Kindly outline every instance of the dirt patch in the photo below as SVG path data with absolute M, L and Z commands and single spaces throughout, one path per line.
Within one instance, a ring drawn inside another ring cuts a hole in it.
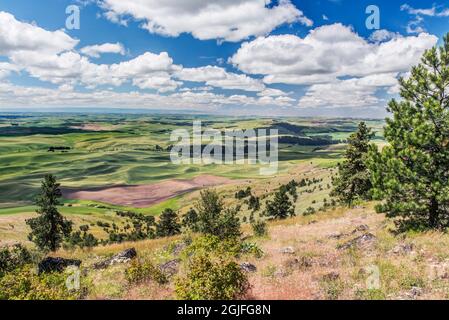
M 68 189 L 63 189 L 62 192 L 64 197 L 68 199 L 89 200 L 103 202 L 117 205 L 128 206 L 139 208 L 147 207 L 161 202 L 184 193 L 189 192 L 206 187 L 210 187 L 227 184 L 230 184 L 236 181 L 226 178 L 209 175 L 202 175 L 189 180 L 174 179 L 147 185 L 118 186 L 84 189 L 85 190 Z
M 95 124 L 91 123 L 92 124 L 84 124 L 75 126 L 71 126 L 70 128 L 75 129 L 77 129 L 89 131 L 107 131 L 111 130 L 111 127 L 107 127 L 99 124 Z

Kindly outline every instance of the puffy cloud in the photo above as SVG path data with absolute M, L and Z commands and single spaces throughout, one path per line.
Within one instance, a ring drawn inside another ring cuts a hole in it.
M 10 13 L 0 12 L 0 54 L 7 56 L 12 64 L 1 64 L 0 69 L 0 76 L 5 77 L 12 71 L 25 70 L 33 77 L 65 87 L 72 87 L 77 84 L 86 85 L 89 89 L 102 85 L 120 86 L 124 83 L 129 82 L 142 89 L 154 89 L 164 92 L 176 89 L 181 83 L 172 79 L 172 73 L 180 68 L 172 63 L 174 62 L 165 51 L 158 54 L 147 52 L 130 60 L 110 65 L 93 63 L 86 57 L 81 55 L 74 49 L 78 42 L 60 30 L 51 32 L 34 25 L 18 21 Z M 107 52 L 124 54 L 124 48 L 120 43 L 113 44 L 107 43 L 105 44 L 85 47 L 80 51 L 86 55 L 95 57 Z
M 379 107 L 384 101 L 380 99 L 375 95 L 378 90 L 384 88 L 389 88 L 393 87 L 397 84 L 396 73 L 387 73 L 385 74 L 372 75 L 360 78 L 356 78 L 345 80 L 338 80 L 330 83 L 320 84 L 315 84 L 308 88 L 307 92 L 299 101 L 298 106 L 306 108 L 329 107 L 333 108 L 340 107 L 348 108 L 349 107 Z
M 331 82 L 341 77 L 358 77 L 381 73 L 406 71 L 414 64 L 418 62 L 424 50 L 436 45 L 437 37 L 425 33 L 408 37 L 396 37 L 388 41 L 379 43 L 370 43 L 355 33 L 352 29 L 341 24 L 332 24 L 313 29 L 304 39 L 294 35 L 280 35 L 264 37 L 260 37 L 250 42 L 243 43 L 240 49 L 228 60 L 245 73 L 265 75 L 264 82 L 269 83 L 310 84 Z
M 16 66 L 10 63 L 4 62 L 0 62 L 0 79 L 5 78 L 11 74 L 13 72 L 18 72 L 19 70 L 20 69 Z
M 246 106 L 250 107 L 265 106 L 289 106 L 293 100 L 287 97 L 278 97 L 274 99 L 269 97 L 260 98 L 260 99 L 243 95 L 233 95 L 229 96 L 203 91 L 192 91 L 178 92 L 166 95 L 134 91 L 128 92 L 118 92 L 110 90 L 97 90 L 86 92 L 79 92 L 71 90 L 72 88 L 64 85 L 56 89 L 37 87 L 27 87 L 19 86 L 6 82 L 0 82 L 0 107 L 50 107 L 54 106 L 75 107 L 92 107 L 90 106 L 107 107 L 156 109 L 163 108 L 176 109 L 219 110 L 224 106 L 232 106 L 241 108 Z
M 277 5 L 269 6 L 272 0 L 186 0 L 182 1 L 172 0 L 159 1 L 155 0 L 103 0 L 99 3 L 106 11 L 106 17 L 113 22 L 125 23 L 124 17 L 131 16 L 135 19 L 144 21 L 143 27 L 150 32 L 167 36 L 178 36 L 182 33 L 191 33 L 194 37 L 202 40 L 213 39 L 222 39 L 228 41 L 239 41 L 248 37 L 267 34 L 280 25 L 287 23 L 301 23 L 309 27 L 314 23 L 308 18 L 288 0 L 280 0 Z
M 269 88 L 267 88 L 262 91 L 258 93 L 258 96 L 267 97 L 287 96 L 288 94 L 281 90 L 277 89 Z
M 386 30 L 387 29 L 380 29 L 382 30 L 377 30 L 372 33 L 369 38 L 371 41 L 375 42 L 379 42 L 388 41 L 395 38 L 400 37 L 400 34 Z
M 165 51 L 159 54 L 147 52 L 130 60 L 110 65 L 92 63 L 86 58 L 73 51 L 69 51 L 58 55 L 44 55 L 37 53 L 28 52 L 15 55 L 12 59 L 14 63 L 27 71 L 32 76 L 41 80 L 57 84 L 80 84 L 85 85 L 91 88 L 101 85 L 108 85 L 119 86 L 127 82 L 132 82 L 132 84 L 142 89 L 156 89 L 160 91 L 165 91 L 174 90 L 181 83 L 171 80 L 171 72 L 180 68 L 172 64 L 174 63 Z
M 106 43 L 99 45 L 95 45 L 83 47 L 80 51 L 81 53 L 90 57 L 97 58 L 98 58 L 102 55 L 100 54 L 109 53 L 114 53 L 116 54 L 125 55 L 125 50 L 124 46 L 120 43 Z
M 148 77 L 144 77 L 136 78 L 132 80 L 132 84 L 142 89 L 156 89 L 160 92 L 165 92 L 174 91 L 178 86 L 182 85 L 182 82 L 176 81 L 171 78 L 170 74 L 164 72 L 154 73 Z
M 34 25 L 16 20 L 14 16 L 6 12 L 0 11 L 0 54 L 5 55 L 12 55 L 19 52 L 39 52 L 51 54 L 55 54 L 72 49 L 77 45 L 79 41 L 72 38 L 61 30 L 53 31 L 48 31 Z
M 180 80 L 196 82 L 205 82 L 205 85 L 227 89 L 238 89 L 248 91 L 259 91 L 264 90 L 265 86 L 260 80 L 254 79 L 243 74 L 237 74 L 228 72 L 223 68 L 215 66 L 204 66 L 206 67 L 190 68 L 184 68 L 177 73 L 176 75 Z

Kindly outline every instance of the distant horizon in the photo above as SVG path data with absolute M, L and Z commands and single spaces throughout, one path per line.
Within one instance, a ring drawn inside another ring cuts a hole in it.
M 236 118 L 240 117 L 247 118 L 253 118 L 282 119 L 288 118 L 321 119 L 340 119 L 363 120 L 383 120 L 388 117 L 371 117 L 337 116 L 325 116 L 321 115 L 312 116 L 290 115 L 260 115 L 254 114 L 236 115 L 221 113 L 210 113 L 192 110 L 180 110 L 142 109 L 101 108 L 92 110 L 84 110 L 88 108 L 68 108 L 65 110 L 59 110 L 55 111 L 55 109 L 39 110 L 35 110 L 31 109 L 14 110 L 10 109 L 11 110 L 0 109 L 0 118 L 5 115 L 16 115 L 37 114 L 41 114 L 55 116 L 67 114 L 71 114 L 78 115 L 82 114 L 89 115 L 103 114 L 118 115 L 136 115 L 140 114 L 145 115 L 156 115 L 179 116 L 209 116 Z

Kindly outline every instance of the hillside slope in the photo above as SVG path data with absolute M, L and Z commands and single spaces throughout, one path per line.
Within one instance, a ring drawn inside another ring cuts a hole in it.
M 244 233 L 248 241 L 257 245 L 264 253 L 262 257 L 242 256 L 240 262 L 248 262 L 256 267 L 256 271 L 248 274 L 252 288 L 248 298 L 253 299 L 429 299 L 433 298 L 446 299 L 449 293 L 449 253 L 447 249 L 449 242 L 449 235 L 438 233 L 410 234 L 395 236 L 390 231 L 392 223 L 373 211 L 373 203 L 365 206 L 349 209 L 342 208 L 309 216 L 302 216 L 269 224 L 269 235 L 265 238 L 252 238 L 250 230 L 245 225 Z M 88 267 L 105 256 L 109 256 L 129 247 L 135 247 L 139 256 L 148 258 L 159 264 L 175 259 L 178 253 L 176 248 L 182 247 L 182 238 L 176 237 L 115 245 L 95 248 L 91 251 L 59 252 L 58 255 L 74 258 L 81 258 L 87 271 L 85 277 L 93 285 L 87 299 L 174 299 L 173 277 L 167 286 L 149 282 L 139 285 L 128 285 L 125 279 L 124 272 L 126 265 L 117 265 L 104 270 L 95 270 Z

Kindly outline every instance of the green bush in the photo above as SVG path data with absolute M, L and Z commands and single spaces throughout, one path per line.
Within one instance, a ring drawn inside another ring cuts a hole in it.
M 265 221 L 260 220 L 255 222 L 251 224 L 253 231 L 254 235 L 258 237 L 263 237 L 267 235 L 267 225 Z
M 178 298 L 184 300 L 229 300 L 243 298 L 250 287 L 246 274 L 242 271 L 239 265 L 235 262 L 222 257 L 216 258 L 210 255 L 201 254 L 191 258 L 188 264 L 188 273 L 183 277 L 178 277 L 175 282 L 175 290 Z
M 10 272 L 14 270 L 32 262 L 32 257 L 30 252 L 24 247 L 20 244 L 16 244 L 12 246 L 0 248 L 0 277 L 2 277 L 5 273 Z
M 5 274 L 0 280 L 0 300 L 73 300 L 81 298 L 86 291 L 86 289 L 78 290 L 68 290 L 66 286 L 66 282 L 68 275 L 67 273 L 53 273 L 37 275 L 34 269 L 31 265 L 28 265 Z
M 153 265 L 150 261 L 141 261 L 136 259 L 132 263 L 130 267 L 125 271 L 125 276 L 129 284 L 136 284 L 141 283 L 147 281 L 154 281 L 159 284 L 164 284 L 168 282 L 167 276 L 157 267 Z
M 240 222 L 237 216 L 240 207 L 234 208 L 229 208 L 225 209 L 224 204 L 216 191 L 206 190 L 200 193 L 200 200 L 196 203 L 195 207 L 198 214 L 198 232 L 207 235 L 214 235 L 220 237 L 221 239 L 232 238 L 237 238 L 241 236 L 240 227 Z
M 315 208 L 314 208 L 310 206 L 311 207 L 309 207 L 304 211 L 303 215 L 306 216 L 315 214 L 316 212 Z
M 241 253 L 246 254 L 250 254 L 257 258 L 262 258 L 264 254 L 264 252 L 260 249 L 258 245 L 254 243 L 244 242 L 241 245 Z
M 231 257 L 235 257 L 239 256 L 242 251 L 242 243 L 237 239 L 233 238 L 229 238 L 222 240 L 220 237 L 211 235 L 204 235 L 193 240 L 191 244 L 183 251 L 182 256 L 186 258 L 190 257 L 196 254 L 216 254 L 227 255 Z

